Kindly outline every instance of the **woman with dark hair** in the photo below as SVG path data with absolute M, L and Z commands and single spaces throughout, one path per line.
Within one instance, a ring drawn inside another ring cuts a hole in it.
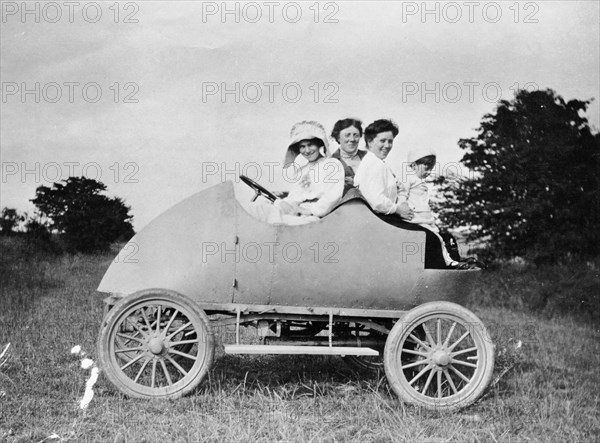
M 411 220 L 414 216 L 414 212 L 406 201 L 399 202 L 398 185 L 396 178 L 391 169 L 384 161 L 393 147 L 393 142 L 399 131 L 397 126 L 391 121 L 382 119 L 374 122 L 365 129 L 365 139 L 367 146 L 367 153 L 363 159 L 356 173 L 354 182 L 374 212 L 378 213 L 380 218 L 389 223 L 402 229 L 423 231 L 426 235 L 425 250 L 425 268 L 436 269 L 443 269 L 447 266 L 442 253 L 442 245 L 435 233 L 417 224 L 409 223 L 404 220 Z
M 340 148 L 332 154 L 332 158 L 338 159 L 344 168 L 345 178 L 344 194 L 350 189 L 354 187 L 354 177 L 362 159 L 366 155 L 366 151 L 360 150 L 358 148 L 359 141 L 363 134 L 362 123 L 359 119 L 347 118 L 336 122 L 330 136 L 337 141 L 340 146 Z
M 370 124 L 365 130 L 365 139 L 367 147 L 367 151 L 356 173 L 353 184 L 358 187 L 364 197 L 375 212 L 386 214 L 396 214 L 405 219 L 410 220 L 413 216 L 413 212 L 407 203 L 398 204 L 398 192 L 396 178 L 391 169 L 384 161 L 393 147 L 393 142 L 398 133 L 398 128 L 392 121 L 381 119 Z

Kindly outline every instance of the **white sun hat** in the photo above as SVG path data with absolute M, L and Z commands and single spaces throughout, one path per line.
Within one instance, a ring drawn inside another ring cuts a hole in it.
M 290 132 L 290 137 L 284 161 L 284 167 L 294 162 L 299 153 L 298 143 L 303 140 L 318 139 L 322 141 L 324 145 L 324 148 L 321 153 L 326 157 L 329 157 L 328 144 L 328 139 L 327 134 L 323 125 L 315 121 L 302 121 L 294 124 Z
M 435 151 L 430 148 L 426 147 L 415 147 L 417 148 L 412 148 L 408 153 L 407 159 L 408 163 L 412 163 L 417 160 L 424 157 L 429 156 L 436 156 L 436 155 Z

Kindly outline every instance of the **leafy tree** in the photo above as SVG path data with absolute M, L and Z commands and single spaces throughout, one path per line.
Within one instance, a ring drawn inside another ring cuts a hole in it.
M 101 193 L 107 189 L 105 185 L 95 180 L 82 177 L 70 177 L 62 183 L 54 183 L 52 188 L 41 186 L 36 189 L 36 197 L 32 201 L 40 213 L 50 221 L 49 229 L 54 230 L 63 235 L 68 249 L 80 251 L 90 251 L 107 248 L 112 242 L 122 239 L 127 239 L 134 234 L 131 222 L 132 217 L 129 213 L 129 209 L 120 198 L 109 198 Z
M 4 207 L 0 215 L 0 227 L 2 235 L 7 235 L 11 234 L 20 222 L 24 221 L 24 216 L 18 213 L 16 209 Z
M 533 258 L 559 258 L 567 253 L 582 256 L 598 255 L 600 242 L 599 233 L 600 184 L 599 177 L 600 136 L 591 132 L 585 113 L 590 101 L 572 100 L 567 102 L 553 91 L 549 89 L 535 92 L 520 91 L 512 101 L 501 101 L 494 113 L 485 115 L 474 138 L 460 140 L 458 144 L 465 152 L 461 161 L 471 172 L 470 176 L 444 184 L 441 190 L 446 200 L 439 209 L 442 221 L 452 227 L 472 225 L 470 239 L 485 239 L 497 255 L 506 256 L 518 255 Z

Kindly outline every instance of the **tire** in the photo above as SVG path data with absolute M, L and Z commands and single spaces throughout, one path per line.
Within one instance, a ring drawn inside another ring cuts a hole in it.
M 356 370 L 363 373 L 372 375 L 376 375 L 382 373 L 384 369 L 383 359 L 381 355 L 379 356 L 361 356 L 347 355 L 342 357 L 343 361 Z
M 419 306 L 413 309 L 393 327 L 386 342 L 384 353 L 384 367 L 390 386 L 402 401 L 435 410 L 454 411 L 470 405 L 480 397 L 491 381 L 494 365 L 494 347 L 482 323 L 473 313 L 459 305 L 448 302 L 431 302 Z
M 138 292 L 124 298 L 111 309 L 103 322 L 98 341 L 97 348 L 101 368 L 111 382 L 122 392 L 130 397 L 176 399 L 192 391 L 203 379 L 212 365 L 214 354 L 214 339 L 210 322 L 205 313 L 186 297 L 173 291 L 152 289 Z

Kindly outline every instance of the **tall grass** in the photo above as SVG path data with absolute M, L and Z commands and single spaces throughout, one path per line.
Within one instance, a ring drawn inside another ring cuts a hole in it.
M 181 442 L 214 441 L 403 441 L 419 442 L 446 441 L 599 441 L 600 334 L 592 316 L 577 308 L 570 313 L 560 309 L 564 300 L 571 302 L 599 283 L 596 271 L 591 267 L 494 269 L 484 275 L 469 304 L 488 326 L 499 351 L 494 384 L 478 403 L 456 414 L 438 413 L 402 404 L 389 389 L 385 377 L 371 377 L 351 371 L 338 357 L 306 356 L 226 356 L 219 346 L 217 359 L 205 382 L 191 395 L 178 401 L 144 401 L 125 398 L 101 376 L 93 401 L 85 412 L 78 408 L 88 374 L 79 367 L 79 360 L 68 352 L 77 343 L 95 360 L 95 343 L 103 311 L 102 296 L 94 291 L 112 258 L 111 254 L 85 255 L 58 255 L 33 249 L 22 239 L 2 239 L 0 318 L 0 348 L 11 342 L 12 355 L 0 372 L 0 441 L 17 442 L 42 441 L 54 433 L 65 441 L 114 441 L 118 442 L 167 441 Z M 531 302 L 545 294 L 545 305 Z M 519 353 L 513 349 L 518 341 L 524 343 Z M 548 284 L 555 289 L 545 292 Z
M 494 264 L 490 272 L 483 273 L 480 283 L 471 296 L 471 303 L 480 306 L 499 307 L 528 312 L 543 318 L 552 318 L 567 317 L 597 325 L 600 320 L 600 260 L 594 261 L 580 261 L 538 266 L 531 264 L 516 264 L 512 263 Z

